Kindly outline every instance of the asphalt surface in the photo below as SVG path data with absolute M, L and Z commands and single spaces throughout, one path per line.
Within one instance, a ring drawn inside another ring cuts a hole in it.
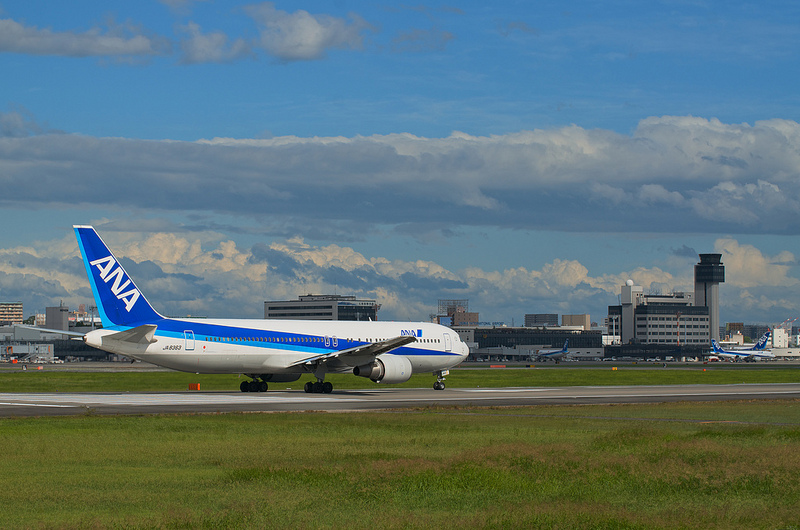
M 800 399 L 800 383 L 781 384 L 627 386 L 532 388 L 447 389 L 442 391 L 423 389 L 338 390 L 331 394 L 310 394 L 296 390 L 256 393 L 191 391 L 187 392 L 61 393 L 0 393 L 0 417 L 52 416 L 90 414 L 114 415 L 188 413 L 311 411 L 338 412 L 420 408 L 434 406 L 471 406 L 478 407 L 571 404 L 651 403 L 685 401 L 701 402 L 706 401 L 767 399 Z

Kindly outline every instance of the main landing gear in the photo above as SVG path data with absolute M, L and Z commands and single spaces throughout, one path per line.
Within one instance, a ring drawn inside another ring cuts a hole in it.
M 251 381 L 242 381 L 240 385 L 240 390 L 243 392 L 267 392 L 268 388 L 268 382 L 255 378 Z
M 437 377 L 437 381 L 433 385 L 433 390 L 445 390 L 445 381 L 444 383 L 445 376 L 449 374 L 449 370 L 442 370 L 440 371 L 434 372 Z
M 304 389 L 306 393 L 323 393 L 330 394 L 333 389 L 332 383 L 319 380 L 315 382 L 310 381 L 305 384 Z

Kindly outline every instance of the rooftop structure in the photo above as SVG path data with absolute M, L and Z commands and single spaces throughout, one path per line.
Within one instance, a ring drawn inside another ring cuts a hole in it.
M 374 300 L 358 299 L 354 296 L 332 295 L 308 295 L 300 296 L 296 301 L 265 301 L 265 319 L 320 320 L 377 321 L 377 312 L 381 306 Z

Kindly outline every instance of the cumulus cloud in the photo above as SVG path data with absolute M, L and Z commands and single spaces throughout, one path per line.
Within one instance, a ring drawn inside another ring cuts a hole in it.
M 11 19 L 0 19 L 0 52 L 6 52 L 39 55 L 53 55 L 75 57 L 100 56 L 152 56 L 167 53 L 170 48 L 169 42 L 162 38 L 144 35 L 137 27 L 112 25 L 105 31 L 99 28 L 93 28 L 83 33 L 69 32 L 55 32 L 51 30 L 25 26 Z
M 202 33 L 200 26 L 190 21 L 187 25 L 180 27 L 181 31 L 188 36 L 179 42 L 182 53 L 181 62 L 185 64 L 193 64 L 214 62 L 218 63 L 231 62 L 252 54 L 249 44 L 243 39 L 237 39 L 229 43 L 228 38 L 223 32 Z
M 741 244 L 734 239 L 724 238 L 716 241 L 714 251 L 721 254 L 726 274 L 726 283 L 743 288 L 755 286 L 764 286 L 779 287 L 794 286 L 798 284 L 798 280 L 789 276 L 790 267 L 796 262 L 795 256 L 790 252 L 784 251 L 775 256 L 764 255 L 759 249 L 751 245 Z
M 382 306 L 380 318 L 387 320 L 425 320 L 436 311 L 437 299 L 466 298 L 484 320 L 522 321 L 524 314 L 538 312 L 589 313 L 594 321 L 602 321 L 609 305 L 617 305 L 620 288 L 629 278 L 649 292 L 693 291 L 693 268 L 683 263 L 677 275 L 658 267 L 640 267 L 611 274 L 593 274 L 588 266 L 576 260 L 555 259 L 536 269 L 521 267 L 490 271 L 475 267 L 452 271 L 433 261 L 391 259 L 365 255 L 350 247 L 338 245 L 313 245 L 300 238 L 280 239 L 245 248 L 215 233 L 115 232 L 110 223 L 103 223 L 97 227 L 145 295 L 161 313 L 175 316 L 262 317 L 264 300 L 296 299 L 299 294 L 344 293 L 377 300 Z M 24 300 L 28 312 L 63 302 L 71 307 L 91 302 L 91 291 L 72 233 L 62 239 L 34 243 L 28 246 L 0 249 L 0 294 L 3 298 Z M 769 257 L 754 247 L 728 238 L 717 240 L 714 251 L 722 253 L 727 275 L 720 293 L 723 312 L 732 322 L 748 312 L 764 315 L 764 321 L 780 321 L 799 309 L 800 282 L 787 273 L 797 259 L 788 251 Z
M 330 49 L 363 49 L 363 33 L 375 30 L 371 25 L 358 15 L 352 14 L 346 19 L 324 14 L 312 14 L 304 10 L 300 10 L 290 13 L 276 9 L 272 2 L 266 2 L 249 6 L 244 11 L 259 24 L 260 36 L 257 45 L 274 57 L 282 61 L 314 60 L 323 58 Z
M 28 111 L 21 108 L 4 113 L 0 113 L 0 137 L 26 137 L 44 132 L 44 128 L 38 123 Z
M 662 203 L 674 206 L 680 206 L 685 200 L 681 193 L 673 191 L 668 191 L 663 185 L 657 184 L 645 184 L 640 187 L 638 191 L 638 197 L 642 202 L 653 204 Z
M 403 134 L 345 137 L 279 137 L 267 139 L 213 139 L 194 142 L 148 141 L 60 134 L 24 134 L 32 129 L 12 113 L 0 114 L 0 123 L 10 123 L 0 141 L 0 201 L 38 205 L 77 203 L 140 208 L 149 211 L 211 212 L 268 219 L 272 223 L 335 230 L 339 223 L 352 235 L 354 227 L 378 220 L 387 225 L 435 226 L 438 230 L 465 225 L 579 231 L 797 234 L 800 228 L 800 124 L 778 119 L 750 126 L 722 124 L 717 120 L 673 117 L 647 118 L 632 136 L 574 126 L 481 137 L 457 132 L 442 139 Z M 746 160 L 746 164 L 720 164 L 721 152 Z
M 324 14 L 314 14 L 301 10 L 290 13 L 276 9 L 271 1 L 247 6 L 242 10 L 258 25 L 259 37 L 252 42 L 242 38 L 232 38 L 220 31 L 203 32 L 200 26 L 192 21 L 176 26 L 177 34 L 174 38 L 154 35 L 132 24 L 109 23 L 107 28 L 95 27 L 86 31 L 55 31 L 51 29 L 28 26 L 9 18 L 0 19 L 0 52 L 75 57 L 96 57 L 141 58 L 172 54 L 174 49 L 180 50 L 179 62 L 183 64 L 219 63 L 232 62 L 248 57 L 255 58 L 253 48 L 258 48 L 280 61 L 318 60 L 325 57 L 330 50 L 337 49 L 362 50 L 365 34 L 376 31 L 375 27 L 354 13 L 345 18 Z M 188 13 L 194 1 L 190 0 L 161 0 L 176 13 Z M 428 45 L 434 40 L 447 41 L 447 34 L 441 31 L 438 35 L 428 37 Z

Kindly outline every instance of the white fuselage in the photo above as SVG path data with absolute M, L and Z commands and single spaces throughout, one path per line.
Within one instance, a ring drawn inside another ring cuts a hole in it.
M 87 344 L 108 351 L 176 370 L 200 373 L 241 373 L 264 374 L 307 373 L 311 369 L 296 363 L 315 355 L 350 349 L 362 344 L 379 342 L 403 335 L 414 335 L 416 341 L 384 355 L 402 355 L 408 359 L 414 372 L 430 372 L 449 369 L 464 360 L 468 354 L 468 348 L 451 329 L 431 323 L 259 320 L 166 319 L 159 323 L 153 342 L 134 343 L 111 339 L 121 329 L 103 329 L 90 332 L 85 338 Z M 349 356 L 327 361 L 327 372 L 351 372 L 354 367 L 372 360 L 374 356 Z

